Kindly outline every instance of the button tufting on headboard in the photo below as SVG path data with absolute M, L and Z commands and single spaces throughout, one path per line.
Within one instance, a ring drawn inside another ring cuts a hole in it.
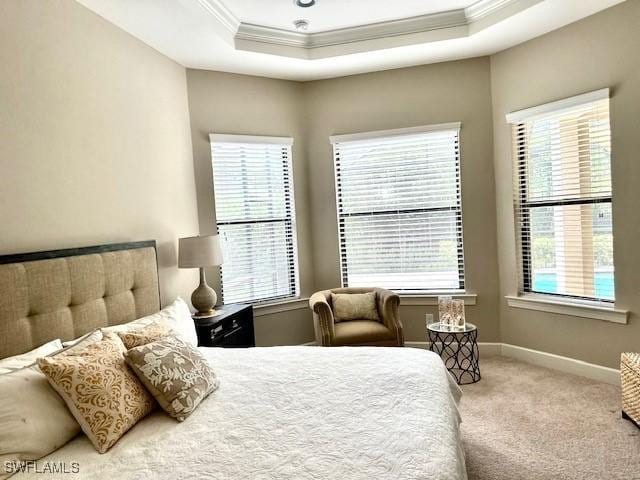
M 14 255 L 0 256 L 0 358 L 23 353 L 55 338 L 72 339 L 98 327 L 123 323 L 158 311 L 160 307 L 155 241 L 148 241 Z

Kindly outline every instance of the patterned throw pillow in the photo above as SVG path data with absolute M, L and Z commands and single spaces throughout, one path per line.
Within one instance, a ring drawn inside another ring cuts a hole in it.
M 158 340 L 170 334 L 171 330 L 166 326 L 159 323 L 153 323 L 146 326 L 136 329 L 121 332 L 117 332 L 120 338 L 127 349 L 129 349 L 147 344 Z
M 110 448 L 135 424 L 153 410 L 155 403 L 153 399 L 126 364 L 124 357 L 126 350 L 120 338 L 116 334 L 106 333 L 102 340 L 90 344 L 83 348 L 74 348 L 53 357 L 46 357 L 38 360 L 38 365 L 50 383 L 62 398 L 84 432 L 99 452 L 104 453 Z
M 180 421 L 184 421 L 210 393 L 216 389 L 219 385 L 217 377 L 202 354 L 195 348 L 176 336 L 169 336 L 155 342 L 131 349 L 126 354 L 126 361 L 162 407 L 169 415 Z
M 380 321 L 379 315 L 377 310 L 375 293 L 373 292 L 358 294 L 337 294 L 331 293 L 332 309 L 335 322 L 353 320 L 369 320 Z

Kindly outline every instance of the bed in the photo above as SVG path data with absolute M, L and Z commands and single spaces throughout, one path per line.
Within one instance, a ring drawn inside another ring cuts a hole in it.
M 79 472 L 64 474 L 59 478 L 122 479 L 322 479 L 466 479 L 457 405 L 461 392 L 435 353 L 411 348 L 374 348 L 260 347 L 248 349 L 200 348 L 220 378 L 220 385 L 185 422 L 179 423 L 159 410 L 142 420 L 105 454 L 99 454 L 83 434 L 39 462 L 78 462 Z M 57 337 L 68 341 L 96 328 L 124 323 L 160 310 L 155 243 L 139 242 L 0 257 L 0 358 L 22 353 Z M 42 478 L 41 472 L 20 473 L 11 478 Z

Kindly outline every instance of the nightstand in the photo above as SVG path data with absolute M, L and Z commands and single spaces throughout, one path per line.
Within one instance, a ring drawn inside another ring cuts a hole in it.
M 253 318 L 253 310 L 251 305 L 241 304 L 232 304 L 216 308 L 217 315 L 205 318 L 194 318 L 198 339 L 198 345 L 206 347 L 251 347 L 255 346 L 255 342 Z

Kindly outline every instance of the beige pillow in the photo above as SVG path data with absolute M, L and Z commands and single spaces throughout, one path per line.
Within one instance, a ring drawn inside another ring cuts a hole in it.
M 173 303 L 160 311 L 151 315 L 137 319 L 129 323 L 102 328 L 103 333 L 110 332 L 123 332 L 146 326 L 153 323 L 159 323 L 168 327 L 176 334 L 195 347 L 198 347 L 198 340 L 194 322 L 192 318 L 189 308 L 185 301 L 178 297 Z
M 205 397 L 217 388 L 219 384 L 216 376 L 206 360 L 198 350 L 181 339 L 175 336 L 169 336 L 155 342 L 131 349 L 126 354 L 126 361 L 162 407 L 171 416 L 182 422 L 192 413 Z
M 166 326 L 159 323 L 153 323 L 140 328 L 117 333 L 118 335 L 127 349 L 129 349 L 147 344 L 158 340 L 170 334 L 171 330 Z
M 101 454 L 110 448 L 135 424 L 153 410 L 155 404 L 153 399 L 126 364 L 124 359 L 125 347 L 117 335 L 108 333 L 101 340 L 90 344 L 83 348 L 75 348 L 52 357 L 38 359 L 38 365 L 54 388 L 63 399 L 86 435 Z
M 0 374 L 8 373 L 35 364 L 37 359 L 55 352 L 63 348 L 63 346 L 60 339 L 56 339 L 46 343 L 35 349 L 26 353 L 5 358 L 0 361 Z
M 6 462 L 12 462 L 37 460 L 56 450 L 82 432 L 80 426 L 67 407 L 64 401 L 51 386 L 46 377 L 35 363 L 37 358 L 31 357 L 30 366 L 0 375 L 0 390 L 2 397 L 0 404 L 0 472 Z M 47 353 L 51 357 L 80 349 L 102 338 L 101 332 L 97 330 L 82 337 L 74 345 L 62 350 L 59 340 L 50 342 L 23 356 L 34 355 L 41 357 Z M 0 480 L 5 477 L 0 473 Z
M 37 460 L 56 450 L 68 442 L 81 432 L 80 426 L 69 411 L 64 402 L 49 384 L 45 376 L 36 365 L 9 373 L 0 375 L 0 390 L 2 397 L 0 404 L 0 472 L 4 472 L 5 462 L 13 462 Z
M 332 308 L 335 322 L 353 320 L 369 320 L 380 321 L 379 315 L 377 310 L 375 293 L 373 292 L 358 294 L 331 294 Z

